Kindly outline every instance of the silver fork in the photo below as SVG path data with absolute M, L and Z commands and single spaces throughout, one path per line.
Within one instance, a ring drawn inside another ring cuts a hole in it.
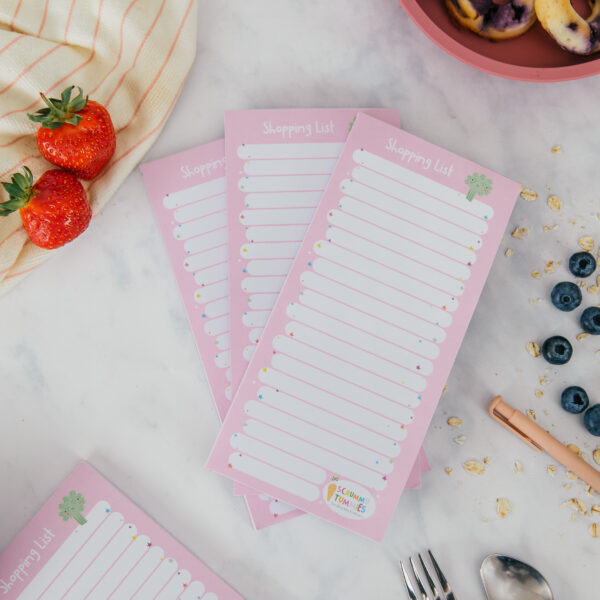
M 444 595 L 440 595 L 435 583 L 430 574 L 420 554 L 418 556 L 421 567 L 428 585 L 433 595 L 432 599 L 429 597 L 412 557 L 409 557 L 410 566 L 417 585 L 418 590 L 422 600 L 457 600 L 431 551 L 428 549 L 428 554 Z M 403 563 L 400 561 L 401 568 L 410 600 L 418 600 L 416 593 L 412 585 L 411 580 Z

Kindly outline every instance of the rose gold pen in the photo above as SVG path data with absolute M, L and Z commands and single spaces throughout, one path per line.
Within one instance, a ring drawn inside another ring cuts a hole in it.
M 503 401 L 501 396 L 496 396 L 492 401 L 489 407 L 489 413 L 492 417 L 521 438 L 539 452 L 545 451 L 575 474 L 600 494 L 600 472 L 560 442 L 548 432 L 534 422 L 521 412 L 513 408 Z

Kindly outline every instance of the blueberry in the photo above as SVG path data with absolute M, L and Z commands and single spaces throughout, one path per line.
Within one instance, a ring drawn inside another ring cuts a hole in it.
M 545 359 L 550 363 L 556 365 L 561 365 L 566 363 L 570 360 L 573 351 L 570 342 L 565 338 L 561 336 L 552 336 L 544 341 L 542 348 L 542 353 Z
M 600 436 L 600 404 L 595 404 L 587 410 L 587 411 L 584 415 L 584 425 L 591 434 L 596 436 Z
M 596 307 L 588 307 L 582 312 L 580 319 L 580 323 L 583 329 L 587 332 L 593 335 L 600 335 L 600 308 Z
M 587 277 L 593 273 L 596 268 L 596 261 L 592 254 L 588 252 L 577 252 L 570 257 L 569 262 L 569 269 L 574 276 L 579 277 Z
M 561 405 L 563 409 L 570 413 L 577 414 L 585 411 L 589 404 L 589 399 L 587 394 L 584 389 L 578 386 L 569 386 L 562 391 L 561 398 Z
M 560 282 L 554 286 L 551 292 L 551 300 L 555 307 L 562 311 L 572 311 L 580 305 L 582 300 L 582 295 L 579 286 L 571 282 Z

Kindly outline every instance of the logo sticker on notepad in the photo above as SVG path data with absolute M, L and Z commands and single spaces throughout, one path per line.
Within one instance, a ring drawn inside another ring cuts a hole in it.
M 323 492 L 323 497 L 329 508 L 342 517 L 353 519 L 365 519 L 373 515 L 375 511 L 375 500 L 367 490 L 361 486 L 349 481 L 333 478 L 329 484 L 324 487 Z

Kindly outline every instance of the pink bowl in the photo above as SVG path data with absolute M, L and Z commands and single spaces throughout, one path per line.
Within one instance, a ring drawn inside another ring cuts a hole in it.
M 398 0 L 406 12 L 416 24 L 431 40 L 448 53 L 461 61 L 482 71 L 503 77 L 517 80 L 550 82 L 570 80 L 592 76 L 600 73 L 600 53 L 585 57 L 574 55 L 562 50 L 537 22 L 525 35 L 515 39 L 499 42 L 492 42 L 456 26 L 451 20 L 442 0 Z M 573 0 L 573 5 L 584 16 L 590 12 L 585 0 Z

